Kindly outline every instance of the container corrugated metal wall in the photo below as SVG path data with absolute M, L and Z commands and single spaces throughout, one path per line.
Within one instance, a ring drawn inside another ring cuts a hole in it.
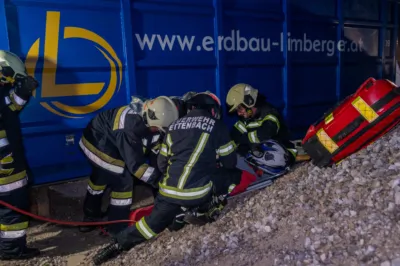
M 181 95 L 190 90 L 200 91 L 209 90 L 215 92 L 224 102 L 228 89 L 237 82 L 246 82 L 252 84 L 283 112 L 295 139 L 303 137 L 308 126 L 339 100 L 352 93 L 368 77 L 395 79 L 398 20 L 398 1 L 378 0 L 158 0 L 149 1 L 109 0 L 63 0 L 8 0 L 0 2 L 0 49 L 11 50 L 25 59 L 28 70 L 41 82 L 41 86 L 21 115 L 28 160 L 32 168 L 36 184 L 61 181 L 89 174 L 89 167 L 78 146 L 81 131 L 96 112 L 128 103 L 132 95 L 155 97 L 159 95 Z M 226 117 L 227 124 L 232 125 L 233 119 Z

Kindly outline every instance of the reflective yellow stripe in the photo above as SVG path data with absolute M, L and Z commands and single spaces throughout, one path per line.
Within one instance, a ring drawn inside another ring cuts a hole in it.
M 11 108 L 9 109 L 13 111 L 19 110 L 21 110 L 17 108 L 14 104 L 11 104 L 7 107 Z
M 0 230 L 3 231 L 13 231 L 22 230 L 28 228 L 28 222 L 20 222 L 22 223 L 12 224 L 10 225 L 0 224 Z
M 125 199 L 132 198 L 133 193 L 131 192 L 133 191 L 123 192 L 118 192 L 112 191 L 111 193 L 111 197 L 117 199 Z
M 147 164 L 144 164 L 140 166 L 139 167 L 134 174 L 135 177 L 140 179 L 142 177 L 146 170 L 147 170 L 148 166 Z
M 253 122 L 250 122 L 246 127 L 250 129 L 255 129 L 253 128 L 261 127 L 265 121 L 271 121 L 275 123 L 277 127 L 277 132 L 279 132 L 280 127 L 280 123 L 278 118 L 276 116 L 269 114 L 262 119 L 257 120 Z
M 185 189 L 179 189 L 175 187 L 168 186 L 161 183 L 159 183 L 160 191 L 159 189 L 160 194 L 166 197 L 175 198 L 173 199 L 191 200 L 198 199 L 203 197 L 207 195 L 211 190 L 213 183 L 210 181 L 208 184 L 202 187 L 197 188 Z
M 259 141 L 257 134 L 257 131 L 252 131 L 254 132 L 250 132 L 248 135 L 248 137 L 251 143 L 260 143 L 260 139 Z
M 12 154 L 10 154 L 6 156 L 1 159 L 0 162 L 2 164 L 10 164 L 14 162 L 14 160 L 12 156 Z
M 329 114 L 325 119 L 325 124 L 328 124 L 333 121 L 334 117 L 333 118 L 333 113 Z
M 166 145 L 164 144 L 162 144 L 161 147 L 160 154 L 166 157 L 168 156 L 168 149 Z
M 24 179 L 26 176 L 26 171 L 21 171 L 23 172 L 20 172 L 11 176 L 5 177 L 0 178 L 0 185 L 5 185 Z
M 242 133 L 242 134 L 247 132 L 246 126 L 240 121 L 239 121 L 235 123 L 234 127 L 241 133 Z
M 9 105 L 10 109 L 14 111 L 17 110 L 21 110 L 23 107 L 25 103 L 23 104 L 19 104 L 22 103 L 20 100 L 24 101 L 18 97 L 14 92 L 11 92 L 10 95 L 10 99 L 12 103 L 13 104 Z
M 297 153 L 298 153 L 296 149 L 286 149 L 296 158 L 297 157 Z
M 147 164 L 142 164 L 134 174 L 135 177 L 145 182 L 147 182 L 152 175 L 155 169 Z
M 231 193 L 234 189 L 236 186 L 236 184 L 231 184 L 228 188 L 228 193 Z
M 121 107 L 117 112 L 114 122 L 113 126 L 113 130 L 116 130 L 120 128 L 120 122 L 124 122 L 122 121 L 121 120 L 121 116 L 124 110 L 128 108 L 128 106 L 123 106 L 125 107 Z
M 122 168 L 125 167 L 125 163 L 121 160 L 120 160 L 113 158 L 97 149 L 94 145 L 92 145 L 83 135 L 80 142 L 83 144 L 80 144 L 81 148 L 91 153 L 96 156 L 100 159 L 106 163 L 110 164 L 114 166 L 117 166 Z
M 230 154 L 235 150 L 235 146 L 236 146 L 234 142 L 232 141 L 231 141 L 226 144 L 222 146 L 217 150 L 217 154 L 220 156 L 226 156 Z
M 142 217 L 135 225 L 137 229 L 142 235 L 142 236 L 148 240 L 149 239 L 156 236 L 157 235 L 148 225 L 145 220 L 145 217 Z
M 128 206 L 132 204 L 132 191 L 124 192 L 118 192 L 112 191 L 111 194 L 110 204 L 116 206 Z
M 167 152 L 167 156 L 172 156 L 172 146 L 173 144 L 172 139 L 170 134 L 167 134 L 166 140 Z M 169 172 L 170 166 L 172 163 L 169 159 L 168 161 L 168 166 L 166 171 L 165 176 L 162 181 L 163 184 L 166 185 L 169 178 Z
M 92 190 L 97 191 L 103 191 L 106 187 L 106 185 L 98 185 L 92 184 L 94 183 L 90 180 L 89 179 L 88 185 Z
M 6 131 L 4 130 L 0 130 L 0 138 L 6 138 Z
M 371 123 L 372 122 L 377 118 L 378 118 L 378 114 L 359 96 L 352 102 L 352 104 L 357 110 L 367 121 Z
M 323 146 L 331 153 L 335 152 L 339 147 L 338 146 L 328 135 L 323 129 L 321 129 L 317 132 L 317 136 Z
M 279 120 L 276 116 L 272 115 L 268 114 L 270 115 L 268 115 L 263 119 L 261 124 L 266 121 L 269 120 L 275 122 L 275 123 L 277 126 L 277 132 L 279 132 L 280 128 L 280 124 Z
M 28 101 L 26 101 L 21 98 L 16 94 L 15 95 L 15 91 L 11 91 L 10 95 L 10 99 L 14 105 L 18 106 L 17 107 L 22 109 L 22 108 L 26 103 Z
M 154 146 L 150 149 L 155 153 L 159 153 L 158 152 L 160 149 L 161 145 L 159 144 L 158 144 Z
M 14 172 L 15 168 L 12 168 L 8 169 L 0 169 L 0 175 L 5 175 L 9 176 L 10 175 Z
M 87 188 L 87 191 L 92 195 L 99 195 L 103 194 L 106 187 L 106 185 L 97 185 L 93 184 L 91 180 L 89 180 Z
M 183 189 L 188 177 L 190 174 L 191 170 L 198 160 L 204 149 L 210 135 L 207 133 L 202 133 L 194 150 L 190 157 L 188 162 L 185 166 L 181 175 L 179 179 L 178 186 L 179 189 Z
M 166 139 L 166 143 L 168 147 L 168 155 L 171 156 L 172 154 L 172 143 L 173 145 L 172 139 L 170 134 L 168 134 Z

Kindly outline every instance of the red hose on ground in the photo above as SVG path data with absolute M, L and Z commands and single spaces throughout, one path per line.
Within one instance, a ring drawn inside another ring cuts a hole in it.
M 57 220 L 44 217 L 33 214 L 27 211 L 22 210 L 9 204 L 5 202 L 0 200 L 0 205 L 2 205 L 17 212 L 33 218 L 37 220 L 39 220 L 52 223 L 61 225 L 80 226 L 98 226 L 111 224 L 122 223 L 133 223 L 136 221 L 132 220 L 117 220 L 113 221 L 93 222 L 73 222 Z

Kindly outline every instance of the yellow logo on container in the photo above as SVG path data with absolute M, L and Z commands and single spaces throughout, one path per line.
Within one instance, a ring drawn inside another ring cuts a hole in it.
M 74 27 L 64 27 L 64 39 L 76 38 L 81 39 L 88 40 L 94 43 L 96 47 L 108 61 L 110 65 L 110 76 L 107 88 L 105 82 L 91 83 L 67 84 L 56 84 L 56 78 L 59 42 L 60 22 L 60 12 L 48 11 L 46 19 L 46 26 L 44 42 L 44 62 L 42 74 L 41 91 L 41 98 L 65 97 L 95 95 L 99 95 L 106 86 L 106 88 L 102 96 L 95 101 L 87 105 L 81 106 L 74 106 L 65 104 L 59 101 L 45 101 L 39 102 L 42 106 L 51 112 L 57 115 L 70 118 L 81 118 L 86 114 L 97 111 L 105 106 L 111 99 L 116 91 L 119 91 L 122 80 L 122 64 L 116 53 L 109 43 L 97 34 L 84 28 Z M 39 37 L 30 48 L 28 52 L 25 64 L 29 75 L 34 76 L 39 57 L 41 40 Z M 36 92 L 34 92 L 34 97 L 36 97 Z

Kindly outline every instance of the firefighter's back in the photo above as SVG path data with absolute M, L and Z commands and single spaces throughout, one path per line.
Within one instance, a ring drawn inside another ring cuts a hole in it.
M 174 122 L 168 129 L 167 142 L 171 141 L 169 146 L 171 150 L 170 165 L 167 171 L 170 180 L 169 185 L 175 186 L 179 189 L 190 189 L 204 186 L 210 182 L 210 175 L 216 166 L 216 155 L 215 134 L 218 134 L 219 121 L 213 118 L 207 111 L 201 110 L 193 110 L 186 116 Z
M 123 130 L 138 131 L 138 135 L 142 135 L 142 131 L 145 132 L 146 128 L 140 114 L 132 116 L 134 113 L 132 109 L 128 105 L 113 108 L 102 112 L 98 114 L 92 119 L 84 130 L 82 140 L 87 148 L 93 146 L 102 153 L 116 159 L 121 159 L 120 153 L 118 148 L 118 144 L 116 140 L 116 132 Z M 129 114 L 129 120 L 127 118 Z

